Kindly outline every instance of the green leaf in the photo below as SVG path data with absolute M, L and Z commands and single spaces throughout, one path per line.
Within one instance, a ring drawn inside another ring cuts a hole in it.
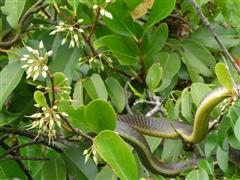
M 185 179 L 186 180 L 209 180 L 209 177 L 207 173 L 204 169 L 201 169 L 197 170 L 193 170 L 189 173 L 187 175 Z
M 149 68 L 146 78 L 146 82 L 149 89 L 150 89 L 153 93 L 154 89 L 156 89 L 160 82 L 162 75 L 162 68 L 160 64 L 159 63 L 155 63 Z
M 113 103 L 116 107 L 118 112 L 120 112 L 124 109 L 125 103 L 125 95 L 124 90 L 120 83 L 115 78 L 109 77 L 105 80 L 105 81 L 108 92 L 109 95 L 113 102 Z
M 175 0 L 155 0 L 155 1 L 152 8 L 150 15 L 146 24 L 145 25 L 145 31 L 149 29 L 151 27 L 156 23 L 167 17 L 171 13 L 175 6 Z
M 223 150 L 220 146 L 218 146 L 217 151 L 217 161 L 220 168 L 221 169 L 224 171 L 227 171 L 228 167 L 228 151 Z
M 161 159 L 163 162 L 169 162 L 167 163 L 175 162 L 177 161 L 179 156 L 181 152 L 183 147 L 182 142 L 181 140 L 172 140 L 166 139 L 164 142 L 163 150 L 162 154 Z
M 113 169 L 116 174 L 123 180 L 128 180 L 132 179 L 133 180 L 137 179 L 137 169 L 136 162 L 133 155 L 128 146 L 115 132 L 107 130 L 106 130 L 102 132 L 94 139 L 94 147 L 95 149 L 100 155 Z
M 233 82 L 232 82 L 230 74 L 229 74 L 225 64 L 220 62 L 216 64 L 215 67 L 215 72 L 217 76 L 217 78 L 221 85 L 225 87 L 230 90 L 233 89 Z
M 117 180 L 117 177 L 114 173 L 109 165 L 106 165 L 106 166 L 101 169 L 101 170 L 97 175 L 95 179 L 96 180 Z
M 217 147 L 218 143 L 218 138 L 216 134 L 210 134 L 207 139 L 206 143 L 205 144 L 205 148 L 204 150 L 207 158 L 209 158 L 211 155 L 214 149 Z
M 181 112 L 183 116 L 188 122 L 192 122 L 193 118 L 192 111 L 191 112 L 192 108 L 192 101 L 190 91 L 189 93 L 188 88 L 186 88 L 182 91 L 181 102 Z
M 214 166 L 213 162 L 208 162 L 208 160 L 207 159 L 203 159 L 201 160 L 200 160 L 198 164 L 199 168 L 204 169 L 208 174 L 213 175 L 214 175 Z
M 34 94 L 34 99 L 37 104 L 42 107 L 48 107 L 48 105 L 45 97 L 43 92 L 39 91 L 35 91 Z
M 68 0 L 68 3 L 72 6 L 73 10 L 73 15 L 76 16 L 77 14 L 77 9 L 79 4 L 79 0 Z
M 65 162 L 67 170 L 72 176 L 73 177 L 77 179 L 75 180 L 84 180 L 95 179 L 97 172 L 98 171 L 96 165 L 95 167 L 94 161 L 90 158 L 85 164 L 85 158 L 83 155 L 83 150 L 78 149 L 80 148 L 73 147 L 71 147 L 67 149 L 62 153 L 62 157 Z
M 9 114 L 2 112 L 0 112 L 0 127 L 4 126 L 5 125 L 9 124 L 14 121 L 19 117 L 17 116 L 9 115 Z
M 17 0 L 19 1 L 13 0 L 9 0 L 5 1 L 4 7 L 3 5 L 1 8 L 1 9 L 3 13 L 3 14 L 7 16 L 7 20 L 10 25 L 14 28 L 16 29 L 18 28 L 18 24 L 19 20 L 24 8 L 26 1 L 27 0 Z
M 62 45 L 64 46 L 59 46 L 60 43 L 61 45 L 62 37 L 59 35 L 57 35 L 54 41 L 52 49 L 54 53 L 51 61 L 49 65 L 49 68 L 51 72 L 62 72 L 66 75 L 70 82 L 71 82 L 73 78 L 73 74 L 75 70 L 79 59 L 81 54 L 81 50 L 78 48 L 77 47 L 73 48 L 69 48 L 68 45 L 69 44 Z
M 99 99 L 97 99 L 88 104 L 85 109 L 84 114 L 85 123 L 95 132 L 98 133 L 103 130 L 107 129 L 112 130 L 114 130 L 116 126 L 116 115 L 114 110 L 110 104 L 103 100 Z
M 167 40 L 168 36 L 168 27 L 166 23 L 161 24 L 158 28 L 158 29 L 155 30 L 153 34 L 151 31 L 151 36 L 150 36 L 147 48 L 145 50 L 145 56 L 153 55 L 161 50 L 164 46 Z
M 192 40 L 186 40 L 182 42 L 182 45 L 184 49 L 183 60 L 186 65 L 190 75 L 192 81 L 197 82 L 202 82 L 203 80 L 201 76 L 202 75 L 206 77 L 210 77 L 214 75 L 213 74 L 209 67 L 211 67 L 215 65 L 215 60 L 209 51 L 203 46 L 197 42 Z
M 137 61 L 138 50 L 136 44 L 132 42 L 132 40 L 128 38 L 124 38 L 116 35 L 110 35 L 102 37 L 101 38 L 94 41 L 94 47 L 98 49 L 99 48 L 104 46 L 108 47 L 113 54 L 117 59 L 121 65 L 131 65 L 136 63 Z
M 240 140 L 240 118 L 239 116 L 234 126 L 234 133 L 236 137 L 238 140 L 239 142 Z
M 211 88 L 209 88 L 206 84 L 200 83 L 193 83 L 191 87 L 191 93 L 193 101 L 194 102 L 197 107 L 201 101 L 211 90 Z
M 1 70 L 0 75 L 0 110 L 1 110 L 5 102 L 5 101 L 13 90 L 14 90 L 20 81 L 24 72 L 22 68 L 21 70 L 21 65 L 19 61 L 17 60 L 18 58 L 17 56 L 10 54 L 9 55 L 9 63 Z
M 157 59 L 155 61 L 160 63 L 162 67 L 163 72 L 162 73 L 162 81 L 160 85 L 159 90 L 161 91 L 168 87 L 172 81 L 175 75 L 179 72 L 181 65 L 181 61 L 179 55 L 173 52 L 170 54 L 169 54 L 165 52 L 161 52 L 160 54 L 156 56 Z
M 136 6 L 142 2 L 142 0 L 129 0 L 131 1 L 127 0 L 123 0 L 127 5 L 131 11 L 132 10 L 136 7 L 138 7 Z
M 104 83 L 100 75 L 95 73 L 96 74 L 92 74 L 92 75 L 89 79 L 88 77 L 84 83 L 84 86 L 88 94 L 92 99 L 96 99 L 99 98 L 103 99 L 107 101 L 108 97 L 108 94 Z
M 73 95 L 73 99 L 72 106 L 76 109 L 77 109 L 82 105 L 84 105 L 83 96 L 83 85 L 82 81 L 78 81 L 75 85 Z
M 66 178 L 66 169 L 64 161 L 60 158 L 55 158 L 48 161 L 45 161 L 43 165 L 42 174 L 41 178 L 45 180 L 65 180 Z

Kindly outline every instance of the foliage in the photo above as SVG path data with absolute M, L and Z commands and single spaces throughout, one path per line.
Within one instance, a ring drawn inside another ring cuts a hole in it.
M 132 147 L 128 144 L 114 131 L 117 124 L 117 114 L 125 114 L 132 110 L 135 114 L 142 114 L 181 120 L 192 124 L 196 110 L 202 99 L 215 87 L 224 86 L 231 90 L 240 79 L 234 68 L 223 56 L 224 51 L 216 41 L 209 30 L 201 21 L 192 4 L 187 0 L 37 0 L 1 0 L 0 5 L 0 144 L 0 179 L 97 179 L 146 179 L 150 177 L 154 179 L 162 179 L 162 175 L 156 175 L 146 171 Z M 211 119 L 218 120 L 216 128 L 212 128 L 204 141 L 187 150 L 183 141 L 146 137 L 153 155 L 167 163 L 173 163 L 196 156 L 204 156 L 196 168 L 182 173 L 174 178 L 199 179 L 207 179 L 240 178 L 240 163 L 231 153 L 232 148 L 239 153 L 240 149 L 240 103 L 237 101 L 229 105 L 223 103 L 212 112 Z M 231 53 L 238 65 L 240 56 L 239 50 L 240 46 L 239 16 L 240 8 L 239 0 L 226 1 L 222 0 L 196 0 L 223 43 Z

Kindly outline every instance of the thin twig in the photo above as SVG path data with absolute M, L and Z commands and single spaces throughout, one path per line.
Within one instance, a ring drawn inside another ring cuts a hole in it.
M 18 149 L 20 149 L 27 146 L 36 144 L 39 142 L 30 142 L 28 143 L 22 144 L 15 146 L 14 146 L 10 148 L 6 151 L 0 156 L 0 159 L 5 158 L 3 157 L 7 155 L 8 154 L 9 154 L 14 151 Z
M 91 42 L 91 39 L 94 32 L 96 28 L 98 20 L 100 16 L 100 10 L 102 9 L 98 8 L 96 12 L 96 17 L 94 22 L 90 33 L 88 37 L 87 36 L 87 41 Z
M 29 170 L 24 164 L 21 160 L 17 159 L 16 158 L 16 162 L 22 170 L 24 174 L 25 174 L 28 179 L 29 180 L 33 180 L 33 178 Z M 10 149 L 10 148 L 7 144 L 2 141 L 0 141 L 0 144 L 3 149 L 6 150 Z M 11 156 L 12 155 L 14 156 L 19 155 L 17 152 L 11 152 Z
M 195 9 L 200 18 L 205 26 L 208 27 L 208 28 L 212 35 L 215 39 L 223 51 L 225 55 L 230 61 L 237 71 L 239 75 L 240 73 L 240 66 L 239 68 L 237 64 L 236 64 L 234 59 L 229 52 L 218 36 L 218 35 L 215 29 L 211 26 L 209 22 L 203 13 L 202 14 L 201 8 L 196 2 L 195 0 L 188 0 L 193 6 Z

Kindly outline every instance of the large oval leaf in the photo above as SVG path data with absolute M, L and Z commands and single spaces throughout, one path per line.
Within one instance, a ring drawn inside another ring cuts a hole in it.
M 162 68 L 160 64 L 158 63 L 154 63 L 149 69 L 149 70 L 147 74 L 146 81 L 148 87 L 151 91 L 155 91 L 153 90 L 156 89 L 160 82 L 162 75 Z
M 108 35 L 96 40 L 94 43 L 94 45 L 97 49 L 103 46 L 107 46 L 117 59 L 121 65 L 131 65 L 136 63 L 137 61 L 138 50 L 136 44 L 132 42 L 132 40 L 128 38 L 124 38 L 116 35 Z
M 102 132 L 94 139 L 94 147 L 95 149 L 100 155 L 113 169 L 116 174 L 123 180 L 133 180 L 137 179 L 137 169 L 136 162 L 132 153 L 127 145 L 115 132 L 107 130 L 106 130 Z
M 188 174 L 185 179 L 186 180 L 208 180 L 209 178 L 208 174 L 207 173 L 204 169 L 200 169 L 198 170 L 193 170 L 189 173 Z
M 109 77 L 105 80 L 106 84 L 106 85 L 108 92 L 109 95 L 117 109 L 118 112 L 121 112 L 123 109 L 125 105 L 125 96 L 123 87 L 121 86 L 119 82 L 115 78 Z
M 152 26 L 156 23 L 165 18 L 171 13 L 175 6 L 175 0 L 155 0 L 155 1 L 152 8 L 151 13 L 146 24 L 145 25 L 145 30 L 149 29 Z
M 233 82 L 232 82 L 230 74 L 229 74 L 225 64 L 220 62 L 221 63 L 217 63 L 215 66 L 215 72 L 217 76 L 217 78 L 221 85 L 225 87 L 230 90 L 233 89 Z
M 98 133 L 103 130 L 107 129 L 112 130 L 114 130 L 116 126 L 116 115 L 114 110 L 110 104 L 103 100 L 99 99 L 97 99 L 88 104 L 85 108 L 84 113 L 84 118 L 85 122 L 94 132 Z
M 102 99 L 107 100 L 108 98 L 108 94 L 104 83 L 100 75 L 95 73 L 96 74 L 93 74 L 90 78 L 86 79 L 85 84 L 84 82 L 84 86 L 89 96 L 93 99 L 101 98 Z

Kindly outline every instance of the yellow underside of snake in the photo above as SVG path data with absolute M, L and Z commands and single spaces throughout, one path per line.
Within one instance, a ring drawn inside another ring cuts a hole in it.
M 214 90 L 204 97 L 200 103 L 198 107 L 194 118 L 194 122 L 193 126 L 182 122 L 176 121 L 171 121 L 166 119 L 160 118 L 146 117 L 142 115 L 133 115 L 129 114 L 125 115 L 118 115 L 118 121 L 116 130 L 120 135 L 123 139 L 133 146 L 137 152 L 141 161 L 146 168 L 150 171 L 156 174 L 161 174 L 170 176 L 178 174 L 185 170 L 192 168 L 197 165 L 198 159 L 192 159 L 182 162 L 172 164 L 168 164 L 164 163 L 153 157 L 153 156 L 147 143 L 142 134 L 164 138 L 172 138 L 170 139 L 182 138 L 186 141 L 192 143 L 197 143 L 203 140 L 208 134 L 209 118 L 210 114 L 214 108 L 226 98 L 236 96 L 235 90 L 230 90 L 224 87 L 221 87 Z

